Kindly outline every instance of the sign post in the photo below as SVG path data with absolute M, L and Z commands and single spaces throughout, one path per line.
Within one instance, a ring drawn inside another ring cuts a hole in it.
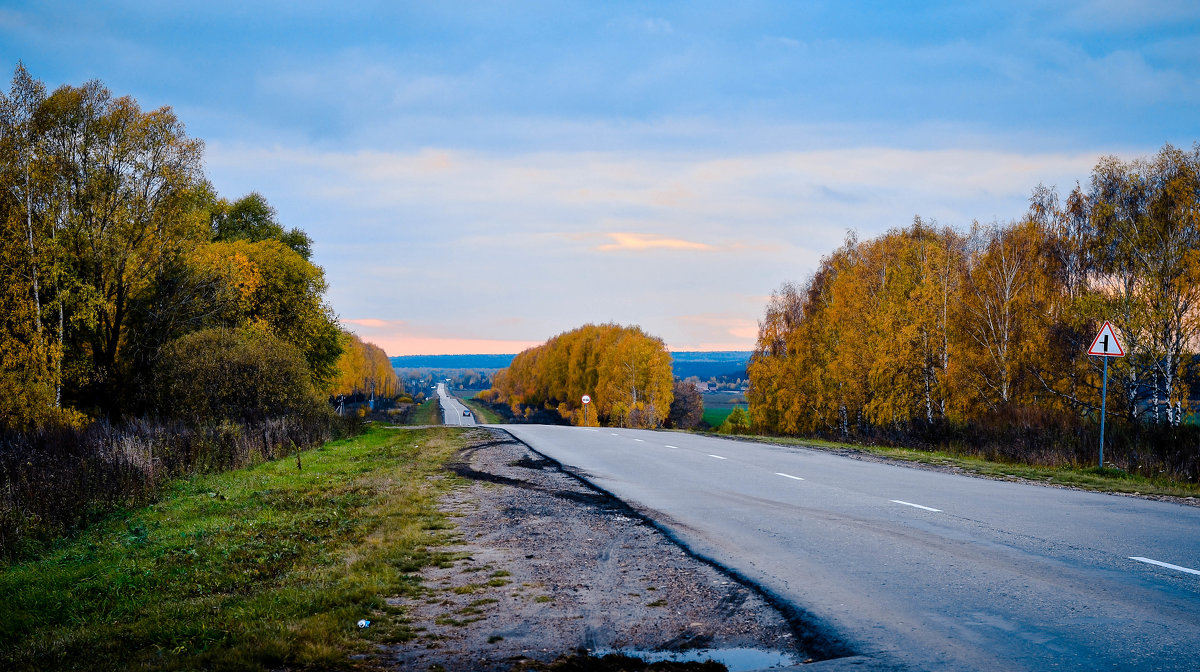
M 1099 455 L 1099 467 L 1103 469 L 1103 458 L 1105 425 L 1108 367 L 1108 362 L 1110 357 L 1125 357 L 1124 352 L 1109 321 L 1105 321 L 1101 329 L 1088 351 L 1088 355 L 1104 357 L 1104 372 L 1102 388 L 1102 401 Z
M 582 398 L 584 417 L 584 426 L 587 427 L 588 425 L 588 406 L 591 400 L 590 396 L 585 394 Z

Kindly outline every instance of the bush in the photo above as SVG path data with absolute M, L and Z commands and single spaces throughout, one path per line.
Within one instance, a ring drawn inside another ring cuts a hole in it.
M 315 390 L 303 354 L 295 347 L 263 330 L 254 328 L 235 329 L 213 328 L 188 334 L 166 345 L 156 375 L 160 412 L 163 417 L 182 419 L 197 425 L 205 425 L 223 421 L 246 423 L 255 423 L 278 417 L 311 418 L 328 413 L 327 406 Z
M 703 401 L 702 397 L 693 384 L 682 381 L 675 381 L 673 391 L 673 398 L 665 425 L 669 428 L 688 429 L 697 428 L 701 423 L 704 411 Z
M 744 434 L 748 432 L 750 428 L 749 416 L 745 410 L 740 407 L 734 407 L 726 420 L 722 425 L 719 431 L 726 434 Z

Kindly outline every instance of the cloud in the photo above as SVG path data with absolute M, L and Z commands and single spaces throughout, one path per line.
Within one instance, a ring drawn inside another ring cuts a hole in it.
M 363 319 L 346 319 L 340 320 L 345 324 L 371 328 L 384 328 L 398 324 L 404 324 L 372 318 L 365 318 Z
M 1040 182 L 1065 189 L 1086 178 L 1097 153 L 1020 152 L 997 149 L 916 150 L 891 147 L 853 147 L 799 151 L 618 151 L 490 152 L 431 147 L 410 151 L 330 151 L 304 146 L 256 146 L 209 143 L 208 171 L 220 193 L 244 193 L 247 184 L 267 195 L 287 226 L 299 226 L 315 239 L 315 259 L 326 271 L 332 305 L 354 328 L 392 354 L 427 352 L 512 352 L 586 322 L 637 323 L 677 348 L 750 349 L 766 295 L 784 281 L 803 280 L 852 228 L 864 239 L 910 223 L 914 214 L 952 226 L 1020 217 L 1031 189 Z
M 623 251 L 632 250 L 637 251 L 655 249 L 686 250 L 691 251 L 714 251 L 718 248 L 703 243 L 679 239 L 661 237 L 652 234 L 630 233 L 611 233 L 606 235 L 614 241 L 608 244 L 600 245 L 596 249 L 600 251 Z
M 654 17 L 630 16 L 626 16 L 611 22 L 612 25 L 632 31 L 655 35 L 669 35 L 674 32 L 674 28 L 671 22 L 667 19 Z
M 544 342 L 518 339 L 470 338 L 462 337 L 461 332 L 453 333 L 444 325 L 421 326 L 406 320 L 385 320 L 374 318 L 341 319 L 342 324 L 365 341 L 376 344 L 390 355 L 463 353 L 480 354 L 504 354 L 515 353 Z
M 756 319 L 739 317 L 716 313 L 705 313 L 692 315 L 682 315 L 675 318 L 685 336 L 683 340 L 676 341 L 671 344 L 673 350 L 750 350 L 758 334 L 758 324 Z

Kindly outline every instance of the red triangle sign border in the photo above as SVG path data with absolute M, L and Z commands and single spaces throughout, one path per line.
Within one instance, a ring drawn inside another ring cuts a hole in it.
M 1088 355 L 1110 357 L 1124 357 L 1125 353 L 1120 343 L 1110 322 L 1106 320 L 1101 329 L 1093 341 L 1088 351 Z M 1116 349 L 1115 353 L 1107 351 L 1107 340 L 1105 340 L 1105 350 L 1098 350 L 1098 347 L 1106 334 L 1111 338 L 1112 344 Z

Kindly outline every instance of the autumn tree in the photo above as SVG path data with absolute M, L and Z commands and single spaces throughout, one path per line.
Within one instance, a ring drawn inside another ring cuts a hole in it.
M 403 392 L 403 386 L 384 351 L 373 343 L 365 342 L 356 335 L 348 332 L 341 332 L 342 352 L 336 363 L 336 376 L 331 383 L 330 394 L 337 395 L 372 394 L 382 397 L 393 397 Z
M 673 388 L 673 397 L 665 425 L 670 428 L 687 429 L 694 429 L 700 425 L 704 411 L 702 396 L 693 383 L 685 381 L 675 381 Z
M 1188 153 L 1166 144 L 1156 157 L 1125 163 L 1112 156 L 1102 160 L 1093 174 L 1091 195 L 1096 238 L 1098 282 L 1104 306 L 1124 339 L 1129 354 L 1116 372 L 1127 401 L 1127 412 L 1132 416 L 1147 412 L 1154 421 L 1179 424 L 1183 418 L 1188 392 L 1185 382 L 1192 360 L 1185 355 L 1196 346 L 1200 320 L 1200 145 Z
M 256 242 L 267 240 L 277 240 L 295 251 L 308 261 L 311 257 L 312 240 L 301 230 L 296 228 L 286 229 L 277 221 L 277 212 L 259 192 L 253 192 L 233 202 L 220 199 L 213 204 L 210 216 L 213 241 L 228 241 L 245 240 Z
M 80 411 L 111 418 L 149 412 L 155 401 L 148 396 L 164 345 L 198 329 L 263 327 L 302 352 L 314 384 L 325 386 L 340 349 L 336 320 L 324 300 L 324 273 L 307 259 L 310 244 L 303 232 L 283 230 L 266 201 L 257 193 L 230 204 L 216 196 L 202 173 L 202 142 L 189 136 L 170 108 L 145 111 L 130 97 L 116 97 L 99 82 L 59 87 L 50 94 L 18 64 L 9 93 L 0 93 L 0 225 L 4 234 L 0 241 L 0 308 L 0 388 L 1 426 L 23 428 L 60 420 L 78 424 Z
M 1086 355 L 1087 345 L 1105 319 L 1114 323 L 1129 356 L 1112 363 L 1110 404 L 1127 419 L 1179 424 L 1186 415 L 1197 372 L 1193 370 L 1200 333 L 1200 146 L 1187 153 L 1167 145 L 1155 157 L 1127 162 L 1109 156 L 1097 163 L 1087 190 L 1077 185 L 1061 201 L 1054 188 L 1035 187 L 1025 217 L 1005 225 L 977 226 L 965 234 L 916 219 L 912 225 L 863 242 L 851 235 L 843 246 L 828 255 L 805 285 L 786 285 L 769 301 L 750 366 L 749 412 L 757 430 L 786 433 L 910 432 L 916 424 L 961 423 L 1031 411 L 1092 417 L 1100 408 L 1101 362 Z
M 645 334 L 640 328 L 608 324 L 585 326 L 553 337 L 545 344 L 519 353 L 508 367 L 494 375 L 492 389 L 485 397 L 509 405 L 514 413 L 528 416 L 538 409 L 553 411 L 577 424 L 583 423 L 582 397 L 586 394 L 592 398 L 590 422 L 605 421 L 615 426 L 657 427 L 667 418 L 673 397 L 670 357 L 662 340 Z
M 993 409 L 1018 401 L 1028 403 L 1030 399 L 1021 397 L 1021 388 L 1031 351 L 1041 347 L 1036 318 L 1044 309 L 1039 300 L 1046 282 L 1044 258 L 1045 244 L 1041 227 L 1032 220 L 1004 226 L 983 227 L 976 224 L 972 231 L 964 279 L 962 333 L 970 342 L 963 352 L 972 375 L 967 376 L 979 400 L 987 407 Z

